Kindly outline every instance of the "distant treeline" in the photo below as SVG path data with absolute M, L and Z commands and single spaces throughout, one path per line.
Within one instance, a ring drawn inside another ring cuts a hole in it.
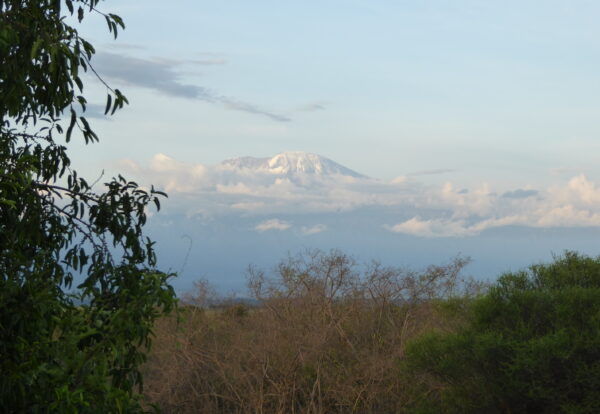
M 586 413 L 600 413 L 600 260 L 568 252 L 546 265 L 535 265 L 521 272 L 505 274 L 488 286 L 460 275 L 468 260 L 458 258 L 443 266 L 431 266 L 421 273 L 374 264 L 359 267 L 352 258 L 336 250 L 328 253 L 314 251 L 281 262 L 272 278 L 253 268 L 248 274 L 252 301 L 226 301 L 214 294 L 206 283 L 198 283 L 196 293 L 188 297 L 178 314 L 157 321 L 155 343 L 145 368 L 145 398 L 167 413 Z

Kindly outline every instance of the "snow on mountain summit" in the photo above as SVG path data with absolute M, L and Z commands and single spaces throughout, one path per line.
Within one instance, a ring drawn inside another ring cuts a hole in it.
M 306 152 L 295 151 L 293 152 L 285 152 L 278 154 L 271 158 L 240 157 L 224 161 L 222 165 L 230 168 L 239 169 L 246 169 L 258 172 L 265 172 L 278 175 L 289 175 L 302 174 L 326 176 L 331 175 L 342 175 L 360 178 L 364 176 L 329 159 L 320 155 Z

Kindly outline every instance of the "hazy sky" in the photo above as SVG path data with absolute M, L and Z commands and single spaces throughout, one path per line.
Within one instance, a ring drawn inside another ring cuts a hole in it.
M 579 0 L 512 1 L 439 0 L 199 1 L 118 0 L 100 3 L 104 9 L 122 15 L 128 28 L 113 42 L 101 18 L 86 19 L 81 32 L 98 47 L 93 64 L 110 84 L 123 90 L 132 104 L 108 121 L 100 116 L 106 100 L 100 83 L 91 79 L 87 85 L 93 102 L 89 114 L 102 141 L 90 149 L 74 143 L 71 153 L 77 167 L 93 179 L 100 170 L 122 171 L 144 184 L 154 183 L 171 194 L 164 211 L 150 221 L 167 267 L 186 269 L 179 280 L 192 280 L 203 272 L 219 282 L 238 274 L 251 261 L 274 263 L 287 251 L 302 247 L 338 247 L 400 263 L 436 263 L 460 252 L 473 257 L 479 276 L 550 258 L 551 253 L 572 248 L 595 254 L 600 222 L 600 2 Z M 364 181 L 315 181 L 312 187 L 280 177 L 232 172 L 215 164 L 239 156 L 269 157 L 284 151 L 305 151 L 322 155 L 371 178 Z
M 111 84 L 125 91 L 132 105 L 109 122 L 95 121 L 103 143 L 93 148 L 93 163 L 99 167 L 122 157 L 144 162 L 160 152 L 182 161 L 210 164 L 241 155 L 268 156 L 286 150 L 302 150 L 322 154 L 369 176 L 385 179 L 426 170 L 455 170 L 444 177 L 462 183 L 496 182 L 506 185 L 546 185 L 584 172 L 589 179 L 600 179 L 599 163 L 600 55 L 600 2 L 579 0 L 509 1 L 443 1 L 327 0 L 294 2 L 270 1 L 184 1 L 124 0 L 102 3 L 103 8 L 123 16 L 128 27 L 115 42 L 111 41 L 101 19 L 88 20 L 82 29 L 98 47 L 97 66 Z

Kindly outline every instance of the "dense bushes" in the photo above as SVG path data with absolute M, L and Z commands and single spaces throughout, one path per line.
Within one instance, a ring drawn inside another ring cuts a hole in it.
M 600 413 L 600 260 L 568 252 L 548 265 L 533 265 L 527 271 L 505 274 L 487 290 L 458 276 L 464 260 L 416 273 L 375 265 L 361 271 L 350 258 L 337 252 L 316 254 L 288 260 L 277 267 L 276 278 L 267 280 L 261 272 L 252 272 L 251 282 L 255 300 L 250 305 L 235 301 L 215 307 L 214 296 L 202 285 L 204 294 L 195 296 L 194 305 L 186 307 L 179 326 L 171 319 L 162 319 L 157 330 L 157 347 L 146 367 L 147 396 L 167 412 L 232 413 L 403 413 Z
M 533 265 L 525 272 L 504 274 L 485 296 L 475 302 L 467 328 L 454 333 L 437 333 L 426 335 L 410 344 L 408 352 L 409 362 L 414 372 L 429 378 L 421 383 L 421 396 L 418 406 L 425 412 L 466 412 L 593 413 L 600 412 L 600 277 L 600 259 L 593 259 L 573 253 L 567 253 L 548 265 Z

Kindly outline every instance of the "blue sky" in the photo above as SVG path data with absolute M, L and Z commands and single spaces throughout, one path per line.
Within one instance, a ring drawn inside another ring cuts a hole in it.
M 414 171 L 446 168 L 461 169 L 460 178 L 471 182 L 473 174 L 489 180 L 550 181 L 551 170 L 571 168 L 596 177 L 600 102 L 598 26 L 600 3 L 589 1 L 314 1 L 292 2 L 268 1 L 182 1 L 170 2 L 125 0 L 102 5 L 124 17 L 128 28 L 112 43 L 101 22 L 85 26 L 100 52 L 163 63 L 179 84 L 204 88 L 242 104 L 289 119 L 285 122 L 192 98 L 178 97 L 118 79 L 108 79 L 127 92 L 132 105 L 111 122 L 96 122 L 104 140 L 99 152 L 145 160 L 160 151 L 183 161 L 213 163 L 239 155 L 267 156 L 286 150 L 304 150 L 323 154 L 370 176 L 389 178 Z
M 600 99 L 600 2 L 579 0 L 511 1 L 445 1 L 329 0 L 293 2 L 271 1 L 186 1 L 122 0 L 103 3 L 103 9 L 122 15 L 128 28 L 113 42 L 101 19 L 86 19 L 81 31 L 98 47 L 95 66 L 110 84 L 123 90 L 132 104 L 109 120 L 99 117 L 93 121 L 102 141 L 91 149 L 75 143 L 72 148 L 76 165 L 89 176 L 123 170 L 171 189 L 171 208 L 189 219 L 191 203 L 197 209 L 205 201 L 185 199 L 186 191 L 206 192 L 208 175 L 198 178 L 198 171 L 208 171 L 222 160 L 241 156 L 270 157 L 284 151 L 304 151 L 320 154 L 363 174 L 381 180 L 376 195 L 352 188 L 348 198 L 361 205 L 366 197 L 406 207 L 409 199 L 394 195 L 394 185 L 402 182 L 414 203 L 414 214 L 396 218 L 386 212 L 386 222 L 377 224 L 393 232 L 420 238 L 454 237 L 475 239 L 486 231 L 512 225 L 538 228 L 598 228 L 600 224 Z M 103 108 L 104 96 L 100 84 L 90 79 L 88 87 L 92 101 Z M 272 220 L 287 222 L 273 210 L 247 228 Z M 258 189 L 240 179 L 239 185 L 258 198 Z M 223 205 L 223 198 L 214 203 L 203 207 L 205 213 Z M 552 247 L 569 248 L 569 238 L 563 238 Z M 305 228 L 329 228 L 316 221 Z M 342 202 L 338 191 L 329 203 Z M 444 210 L 436 216 L 422 211 Z

